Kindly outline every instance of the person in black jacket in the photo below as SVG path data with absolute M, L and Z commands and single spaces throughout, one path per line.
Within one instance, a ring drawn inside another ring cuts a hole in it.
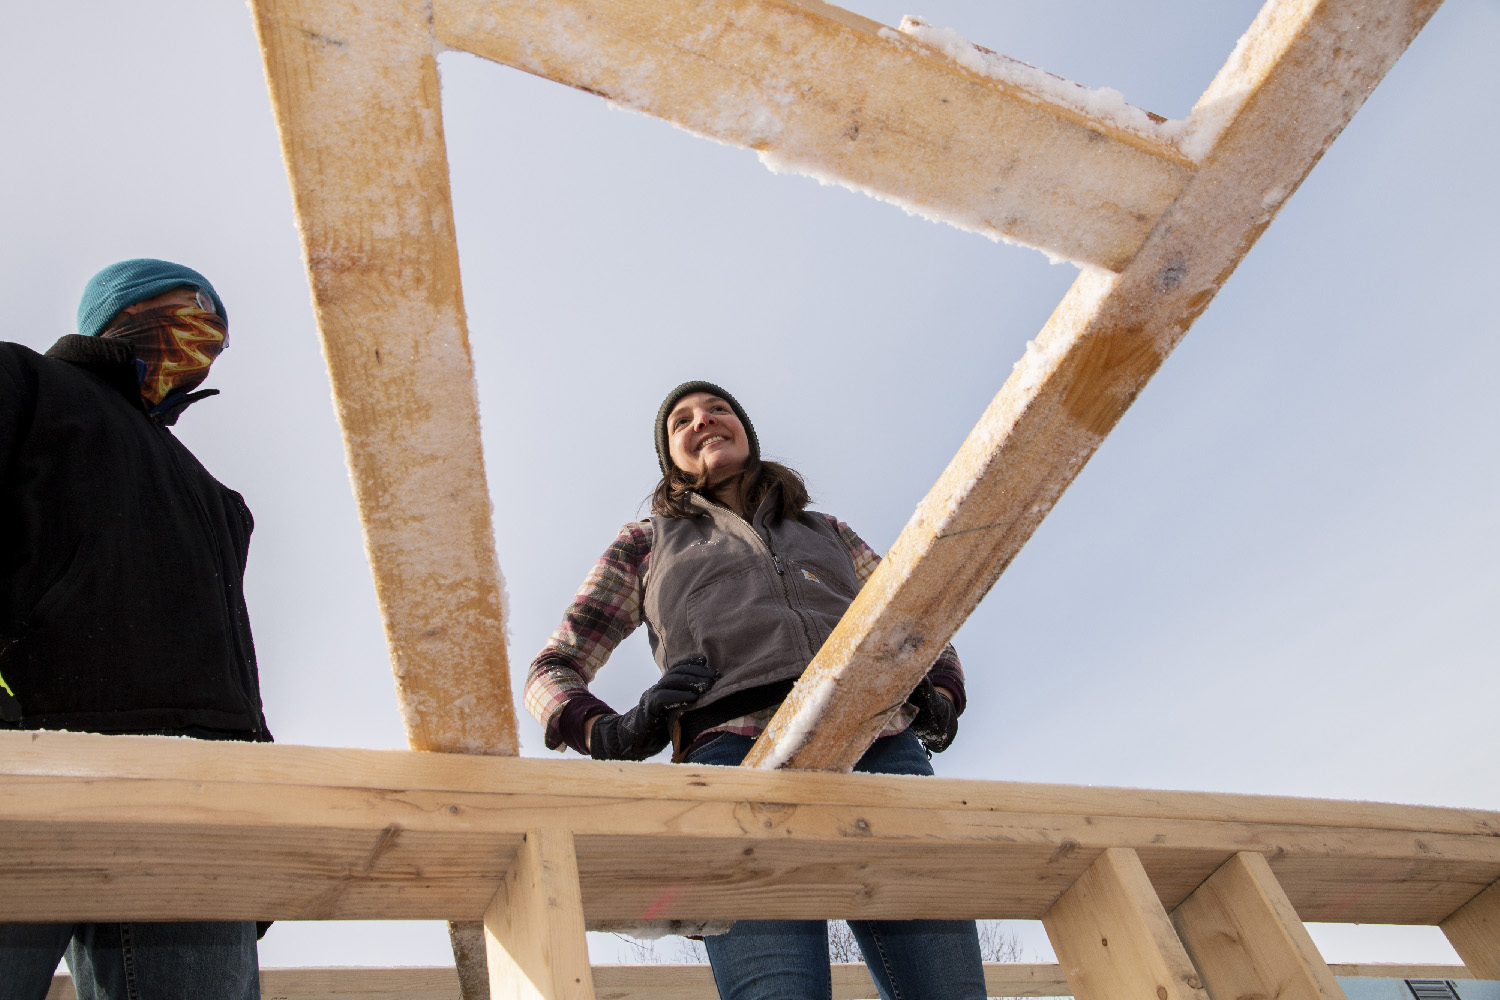
M 0 728 L 187 736 L 205 739 L 269 741 L 242 583 L 253 519 L 243 497 L 214 479 L 170 430 L 187 407 L 217 390 L 195 391 L 228 341 L 227 310 L 208 280 L 190 268 L 160 260 L 138 259 L 112 264 L 89 280 L 78 311 L 78 334 L 64 336 L 43 355 L 17 344 L 0 343 Z M 44 998 L 59 958 L 66 954 L 80 999 L 134 996 L 243 999 L 259 997 L 255 923 L 130 923 L 109 924 L 0 924 L 0 991 L 8 998 Z

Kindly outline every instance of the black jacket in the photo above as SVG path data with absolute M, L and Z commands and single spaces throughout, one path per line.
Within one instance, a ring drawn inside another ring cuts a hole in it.
M 133 349 L 128 342 L 67 335 L 43 356 L 18 344 L 0 343 L 0 675 L 12 694 L 0 689 L 0 726 L 111 732 L 167 732 L 215 738 L 268 740 L 242 583 L 253 520 L 242 496 L 218 483 L 168 429 L 185 403 L 163 416 L 149 417 L 139 395 Z

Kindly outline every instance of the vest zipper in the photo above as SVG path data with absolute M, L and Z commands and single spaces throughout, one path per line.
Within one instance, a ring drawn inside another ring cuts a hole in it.
M 793 601 L 783 564 L 779 556 L 766 539 L 762 537 L 752 524 L 731 510 L 731 514 L 743 523 L 772 558 L 774 568 L 782 585 L 785 600 L 802 627 L 811 654 L 816 656 L 817 648 L 814 643 L 812 632 L 805 617 Z

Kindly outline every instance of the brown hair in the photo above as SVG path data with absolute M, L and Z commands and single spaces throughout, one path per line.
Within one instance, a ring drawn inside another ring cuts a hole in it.
M 752 459 L 738 476 L 743 482 L 743 497 L 746 510 L 736 512 L 748 520 L 774 487 L 780 486 L 779 502 L 774 513 L 777 518 L 783 519 L 801 514 L 811 499 L 800 473 L 778 462 Z M 652 514 L 663 518 L 691 518 L 703 516 L 703 512 L 693 507 L 690 495 L 694 493 L 713 499 L 713 494 L 707 486 L 707 476 L 685 472 L 674 465 L 658 483 L 650 497 Z M 732 479 L 719 484 L 721 490 L 732 483 Z

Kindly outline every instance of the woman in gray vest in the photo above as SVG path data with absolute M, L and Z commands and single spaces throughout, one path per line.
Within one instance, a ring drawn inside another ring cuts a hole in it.
M 582 585 L 557 631 L 528 670 L 526 707 L 545 727 L 548 748 L 566 746 L 599 759 L 644 760 L 673 743 L 675 761 L 737 766 L 880 560 L 849 527 L 832 516 L 806 510 L 809 496 L 800 475 L 781 464 L 762 460 L 753 424 L 733 395 L 709 382 L 693 381 L 672 389 L 658 411 L 653 431 L 662 477 L 652 497 L 652 519 L 625 525 Z M 985 996 L 980 950 L 973 921 L 849 921 L 883 999 L 976 1000 Z M 739 921 L 728 933 L 704 938 L 719 991 L 723 1000 L 777 1000 L 831 996 L 827 926 L 825 921 Z M 963 674 L 950 645 L 854 769 L 865 772 L 931 775 L 929 755 L 951 745 L 964 704 Z M 587 689 L 613 648 L 643 622 L 662 676 L 629 712 L 617 713 Z

